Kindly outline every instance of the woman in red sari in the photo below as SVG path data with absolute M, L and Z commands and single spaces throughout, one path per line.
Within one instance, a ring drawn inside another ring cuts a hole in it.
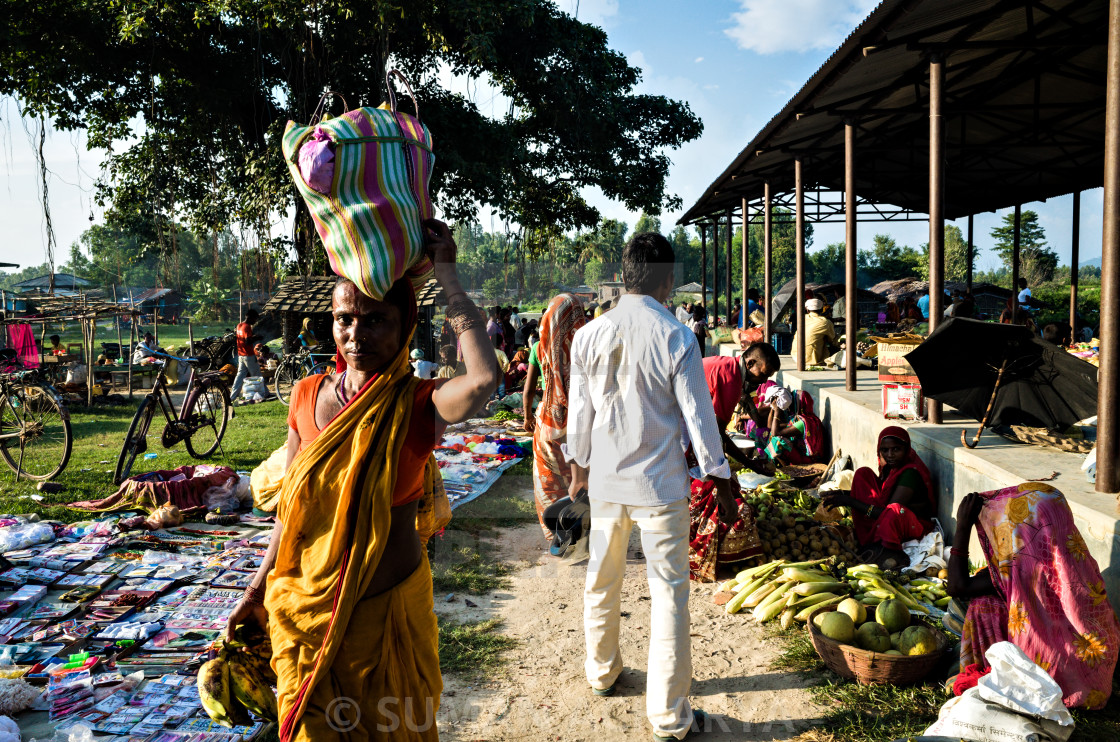
M 1043 483 L 1030 482 L 993 492 L 968 494 L 958 508 L 956 533 L 949 563 L 949 592 L 956 597 L 969 599 L 962 637 L 960 663 L 962 673 L 953 689 L 959 695 L 990 669 L 986 650 L 996 642 L 1010 641 L 1053 677 L 1061 688 L 1066 707 L 1103 708 L 1112 692 L 1112 680 L 1120 650 L 1120 624 L 1109 602 L 1099 567 L 1074 523 L 1071 509 L 1060 491 Z M 974 526 L 988 567 L 969 577 L 969 540 Z
M 921 538 L 933 530 L 932 520 L 936 513 L 936 495 L 929 470 L 913 450 L 908 433 L 900 427 L 892 426 L 881 431 L 878 441 L 878 473 L 865 466 L 855 473 L 850 495 L 831 493 L 822 497 L 827 507 L 845 506 L 851 508 L 857 539 L 864 550 L 859 556 L 862 562 L 878 564 L 888 570 L 907 566 L 909 561 L 902 549 L 902 543 Z

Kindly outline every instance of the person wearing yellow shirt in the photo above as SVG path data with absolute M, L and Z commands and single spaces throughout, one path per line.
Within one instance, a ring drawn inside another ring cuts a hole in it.
M 805 367 L 824 366 L 828 357 L 838 351 L 841 347 L 837 339 L 835 328 L 831 320 L 822 315 L 823 303 L 819 298 L 812 298 L 805 302 L 806 313 L 804 320 L 806 357 L 805 362 Z M 798 334 L 801 330 L 793 336 L 792 355 L 796 358 L 799 349 Z

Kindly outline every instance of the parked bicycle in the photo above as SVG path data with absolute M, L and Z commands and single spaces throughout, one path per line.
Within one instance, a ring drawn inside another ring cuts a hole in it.
M 226 364 L 236 365 L 236 339 L 235 332 L 227 328 L 225 334 L 205 337 L 195 341 L 189 352 L 197 358 L 199 370 L 205 372 L 216 371 Z
M 114 483 L 118 485 L 129 476 L 135 458 L 146 453 L 148 432 L 157 406 L 161 409 L 167 422 L 160 437 L 161 444 L 167 449 L 182 441 L 192 457 L 200 459 L 210 456 L 218 449 L 230 417 L 231 403 L 225 377 L 217 371 L 199 371 L 202 360 L 198 358 L 181 358 L 160 352 L 155 354 L 156 358 L 177 360 L 190 366 L 190 374 L 181 409 L 176 412 L 164 373 L 158 374 L 150 394 L 143 399 L 129 428 L 115 470 Z
M 0 457 L 15 473 L 17 481 L 21 477 L 33 480 L 50 480 L 63 471 L 69 461 L 73 440 L 68 409 L 61 396 L 38 370 L 16 370 L 0 376 Z M 0 351 L 0 360 L 10 367 L 19 364 L 13 350 Z
M 334 353 L 313 353 L 309 348 L 303 348 L 290 353 L 286 353 L 279 363 L 274 376 L 274 391 L 283 404 L 288 405 L 291 391 L 296 382 L 310 375 L 327 373 L 332 374 L 335 370 Z M 314 358 L 324 358 L 317 363 Z

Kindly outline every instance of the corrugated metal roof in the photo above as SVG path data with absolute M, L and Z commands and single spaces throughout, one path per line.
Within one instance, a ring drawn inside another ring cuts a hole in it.
M 1099 186 L 1103 178 L 1104 72 L 1108 1 L 1099 0 L 884 0 L 852 33 L 790 101 L 739 154 L 679 222 L 688 223 L 739 208 L 741 199 L 758 200 L 768 180 L 776 194 L 793 190 L 793 160 L 801 156 L 807 186 L 842 190 L 844 177 L 844 120 L 856 120 L 856 189 L 859 197 L 924 213 L 928 208 L 928 62 L 930 53 L 945 53 L 945 89 L 946 217 L 954 218 Z

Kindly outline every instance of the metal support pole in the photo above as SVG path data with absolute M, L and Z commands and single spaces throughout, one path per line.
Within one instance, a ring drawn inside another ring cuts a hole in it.
M 1072 332 L 1071 338 L 1076 335 L 1077 325 L 1077 304 L 1079 269 L 1080 197 L 1080 192 L 1076 191 L 1073 195 L 1072 231 L 1071 242 L 1072 243 L 1070 276 L 1071 284 L 1070 293 L 1069 324 Z
M 1105 167 L 1104 171 L 1102 265 L 1100 313 L 1100 350 L 1096 491 L 1112 493 L 1120 490 L 1120 412 L 1117 408 L 1117 387 L 1120 380 L 1120 313 L 1116 304 L 1120 301 L 1120 0 L 1110 0 L 1109 9 L 1105 126 Z
M 1018 296 L 1019 291 L 1020 265 L 1021 227 L 1021 205 L 1017 203 L 1014 209 L 1013 243 L 1012 266 L 1012 315 L 1011 320 L 1014 324 L 1019 309 Z
M 804 371 L 806 366 L 805 297 L 805 255 L 804 232 L 804 188 L 802 159 L 798 157 L 794 159 L 795 175 L 795 242 L 796 246 L 795 307 L 797 347 L 793 349 L 797 354 L 797 371 Z
M 87 405 L 92 407 L 93 395 L 94 373 L 94 348 L 96 324 L 96 313 L 93 318 L 89 320 L 88 331 L 88 350 L 86 354 L 87 368 Z
M 741 258 L 742 266 L 740 323 L 744 328 L 749 327 L 746 318 L 747 313 L 749 284 L 750 279 L 749 272 L 749 213 L 747 200 L 744 196 L 742 200 L 742 235 Z
M 854 392 L 857 387 L 857 365 L 856 340 L 858 329 L 857 278 L 856 272 L 857 256 L 857 223 L 854 162 L 855 124 L 851 122 L 845 122 L 845 316 L 845 355 L 846 389 Z
M 967 221 L 967 254 L 966 277 L 966 288 L 967 292 L 971 293 L 973 286 L 974 241 L 974 230 L 973 215 L 969 215 Z
M 941 322 L 943 312 L 944 280 L 943 270 L 944 266 L 944 181 L 943 124 L 942 113 L 944 69 L 942 57 L 934 55 L 930 62 L 929 104 L 930 110 L 929 183 L 929 327 L 931 334 Z M 941 402 L 931 399 L 927 403 L 927 415 L 930 423 L 938 424 L 942 422 Z
M 766 319 L 764 333 L 766 342 L 771 342 L 772 308 L 772 202 L 770 182 L 765 182 L 764 187 L 763 247 L 764 253 L 764 290 L 763 294 L 764 302 L 763 311 Z
M 726 292 L 725 301 L 729 325 L 731 321 L 732 305 L 733 279 L 733 211 L 729 208 L 727 212 L 726 264 L 725 265 L 725 276 Z
M 130 313 L 130 336 L 129 353 L 125 358 L 127 365 L 128 372 L 127 376 L 128 382 L 128 391 L 130 402 L 133 397 L 133 389 L 132 352 L 136 346 L 136 342 L 135 338 L 137 333 L 136 329 L 137 315 L 134 313 Z
M 701 242 L 701 258 L 702 268 L 700 280 L 701 288 L 701 303 L 706 309 L 708 302 L 706 288 L 708 279 L 707 274 L 707 237 L 706 224 L 700 222 Z

